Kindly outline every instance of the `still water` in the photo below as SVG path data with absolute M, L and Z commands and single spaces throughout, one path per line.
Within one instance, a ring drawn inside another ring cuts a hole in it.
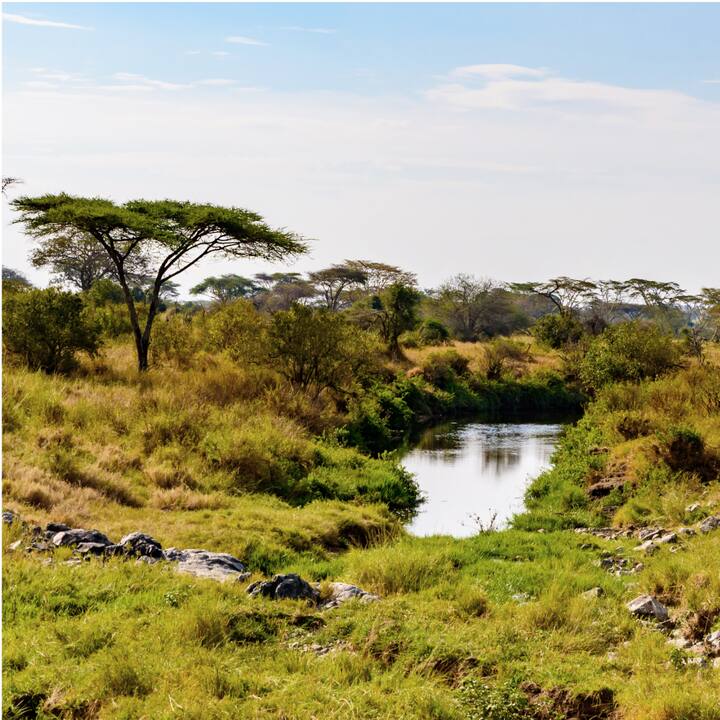
M 529 482 L 550 466 L 550 459 L 563 425 L 534 423 L 481 423 L 453 422 L 427 430 L 417 444 L 402 456 L 401 462 L 415 477 L 426 499 L 407 528 L 415 535 L 449 534 L 458 537 L 471 535 L 477 532 L 481 524 L 485 527 L 495 515 L 495 527 L 503 527 L 511 516 L 523 509 L 523 494 Z

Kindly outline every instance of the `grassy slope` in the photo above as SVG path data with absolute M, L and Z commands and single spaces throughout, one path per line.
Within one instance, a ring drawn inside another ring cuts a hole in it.
M 299 509 L 266 495 L 233 494 L 238 478 L 221 466 L 206 465 L 196 439 L 183 443 L 172 435 L 188 416 L 207 433 L 231 420 L 234 427 L 260 408 L 255 384 L 243 395 L 241 378 L 228 382 L 228 368 L 211 366 L 195 385 L 190 375 L 150 380 L 152 401 L 141 402 L 122 368 L 87 380 L 59 381 L 12 370 L 6 373 L 5 504 L 36 520 L 55 519 L 96 526 L 114 536 L 125 530 L 144 529 L 164 543 L 227 550 L 249 561 L 255 572 L 293 570 L 312 580 L 346 580 L 383 595 L 383 602 L 319 613 L 298 604 L 248 600 L 242 588 L 179 576 L 168 567 L 92 562 L 77 568 L 5 552 L 18 530 L 4 531 L 4 703 L 24 692 L 43 693 L 47 705 L 74 717 L 443 718 L 519 718 L 503 689 L 522 679 L 583 693 L 611 686 L 625 719 L 719 719 L 720 670 L 681 668 L 662 634 L 629 618 L 623 603 L 641 592 L 655 592 L 680 616 L 699 610 L 720 610 L 719 533 L 690 539 L 679 553 L 661 549 L 636 576 L 614 577 L 597 566 L 602 552 L 633 556 L 634 540 L 606 541 L 555 528 L 576 524 L 679 523 L 697 520 L 683 510 L 690 500 L 701 499 L 703 514 L 720 510 L 718 481 L 701 486 L 695 478 L 669 471 L 661 455 L 670 427 L 694 428 L 712 451 L 720 446 L 720 409 L 706 402 L 716 386 L 708 371 L 692 370 L 639 389 L 614 390 L 599 400 L 559 451 L 555 468 L 530 488 L 531 508 L 512 530 L 466 539 L 403 537 L 389 514 L 378 506 L 317 500 Z M 238 443 L 261 469 L 275 465 L 257 449 L 277 446 L 280 461 L 288 454 L 278 435 L 292 440 L 297 463 L 315 442 L 290 418 L 278 416 L 265 396 L 261 403 L 270 424 L 253 429 L 260 439 Z M 582 489 L 590 476 L 623 461 L 629 478 L 626 492 L 589 505 Z M 648 419 L 651 434 L 628 440 L 617 431 L 618 421 L 630 412 Z M 349 452 L 329 447 L 331 473 L 349 473 Z M 468 705 L 463 679 L 476 677 L 491 687 Z M 606 589 L 603 598 L 586 599 L 580 593 L 596 585 Z M 70 470 L 56 457 L 67 436 Z M 145 439 L 170 424 L 156 448 Z M 324 656 L 303 648 L 314 644 L 335 649 Z M 203 402 L 212 409 L 198 421 L 192 414 Z M 340 551 L 358 540 L 369 547 Z M 608 447 L 608 452 L 589 454 L 590 447 Z

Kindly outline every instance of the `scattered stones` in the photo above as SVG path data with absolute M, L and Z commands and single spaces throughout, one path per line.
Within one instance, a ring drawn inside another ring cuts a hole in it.
M 642 542 L 652 540 L 661 536 L 666 532 L 663 528 L 647 528 L 639 531 L 637 537 Z
M 200 549 L 194 549 L 180 550 L 176 548 L 169 548 L 164 552 L 165 559 L 178 563 L 176 568 L 177 572 L 189 574 L 199 577 L 222 581 L 232 580 L 237 581 L 245 580 L 250 574 L 245 566 L 238 558 L 226 553 L 218 553 Z
M 595 599 L 604 596 L 605 592 L 602 587 L 597 586 L 590 589 L 582 593 L 582 597 L 589 599 Z
M 627 608 L 632 614 L 638 617 L 655 619 L 661 622 L 665 622 L 669 619 L 668 610 L 658 599 L 650 595 L 641 595 L 628 603 Z
M 123 537 L 116 546 L 122 549 L 124 554 L 139 557 L 146 557 L 156 559 L 164 559 L 165 555 L 159 542 L 150 536 L 141 532 L 133 532 Z
M 271 580 L 252 583 L 247 589 L 248 594 L 254 597 L 260 596 L 278 600 L 279 599 L 305 599 L 317 604 L 320 597 L 319 591 L 297 575 L 295 574 L 288 574 L 284 575 L 275 575 Z
M 333 582 L 329 584 L 332 592 L 330 598 L 320 605 L 322 610 L 335 608 L 351 600 L 358 600 L 363 603 L 367 603 L 377 601 L 380 599 L 377 595 L 367 592 L 356 586 L 349 584 L 338 582 Z
M 353 645 L 345 641 L 337 641 L 328 645 L 322 645 L 318 643 L 307 644 L 299 641 L 288 642 L 288 648 L 297 650 L 304 653 L 311 652 L 318 656 L 322 656 L 341 651 L 354 653 L 355 649 Z
M 700 532 L 707 533 L 719 528 L 720 528 L 720 516 L 715 515 L 711 515 L 706 518 L 700 522 L 699 527 Z
M 12 543 L 8 545 L 8 551 L 14 552 L 15 551 L 19 549 L 22 544 L 22 540 L 17 540 Z
M 62 530 L 52 535 L 52 542 L 56 547 L 67 546 L 74 546 L 85 543 L 101 544 L 105 546 L 109 546 L 113 544 L 104 534 L 96 530 L 87 530 L 79 528 L 75 529 Z
M 2 522 L 8 525 L 12 525 L 15 520 L 18 516 L 12 511 L 8 510 L 2 512 Z
M 701 505 L 700 504 L 696 502 L 689 505 L 684 509 L 687 514 L 691 514 L 695 512 L 700 509 Z
M 644 569 L 644 565 L 633 561 L 628 558 L 617 556 L 608 555 L 601 558 L 598 564 L 601 568 L 606 570 L 612 574 L 618 576 L 634 574 Z
M 106 553 L 106 549 L 112 546 L 108 546 L 102 543 L 94 542 L 82 542 L 76 545 L 75 550 L 79 555 L 87 555 L 104 556 Z

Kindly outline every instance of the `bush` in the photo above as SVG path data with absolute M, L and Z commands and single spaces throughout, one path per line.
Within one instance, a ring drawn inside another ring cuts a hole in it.
M 589 390 L 595 392 L 609 383 L 628 381 L 637 382 L 646 378 L 654 379 L 678 366 L 681 354 L 670 338 L 655 325 L 630 322 L 611 327 L 591 342 L 585 355 L 579 362 L 579 377 L 584 386 Z
M 220 307 L 207 318 L 207 336 L 210 349 L 226 351 L 233 360 L 242 363 L 260 363 L 267 360 L 268 346 L 268 324 L 266 319 L 258 312 L 250 301 L 240 300 Z
M 295 304 L 290 310 L 275 313 L 269 331 L 269 353 L 281 374 L 294 385 L 302 389 L 311 389 L 316 396 L 325 388 L 340 391 L 347 391 L 357 382 L 367 378 L 374 368 L 373 360 L 379 349 L 374 337 L 352 325 L 343 317 L 325 308 L 318 309 Z
M 467 374 L 469 362 L 467 358 L 461 355 L 455 350 L 448 350 L 431 353 L 422 365 L 422 375 L 425 380 L 439 388 L 446 389 L 452 386 L 458 377 L 461 377 Z
M 584 336 L 584 327 L 574 316 L 564 313 L 546 315 L 538 319 L 532 328 L 532 335 L 542 344 L 554 349 L 559 349 L 578 342 Z
M 483 364 L 483 368 L 485 375 L 488 380 L 499 380 L 502 376 L 506 368 L 507 362 L 511 360 L 516 362 L 528 359 L 528 351 L 519 343 L 506 339 L 498 338 L 485 345 L 485 355 Z
M 95 357 L 100 345 L 100 326 L 85 309 L 82 298 L 78 295 L 53 288 L 43 290 L 37 289 L 6 295 L 3 313 L 3 344 L 7 351 L 21 358 L 32 369 L 51 373 L 70 370 L 75 364 L 75 352 L 84 352 Z
M 448 329 L 442 322 L 431 319 L 423 322 L 418 330 L 419 336 L 422 343 L 430 346 L 437 345 L 441 345 L 449 340 L 450 334 Z
M 157 318 L 153 326 L 151 348 L 154 361 L 158 359 L 175 362 L 181 367 L 189 367 L 193 359 L 201 348 L 201 343 L 196 333 L 191 317 L 186 315 L 174 313 L 164 313 Z

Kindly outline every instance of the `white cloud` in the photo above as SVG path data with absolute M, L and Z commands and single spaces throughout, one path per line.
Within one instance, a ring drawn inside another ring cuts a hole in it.
M 622 104 L 617 114 L 586 112 L 581 103 L 527 100 L 528 89 L 514 88 L 512 113 L 485 106 L 459 113 L 455 103 L 425 101 L 422 97 L 356 97 L 346 93 L 308 93 L 253 92 L 234 86 L 207 92 L 201 103 L 192 91 L 165 93 L 130 78 L 115 94 L 96 89 L 6 91 L 4 157 L 6 172 L 25 178 L 29 194 L 63 191 L 125 199 L 136 197 L 172 197 L 248 207 L 266 216 L 269 222 L 317 238 L 311 256 L 294 266 L 299 272 L 355 257 L 372 257 L 418 272 L 422 286 L 430 286 L 461 270 L 515 281 L 563 274 L 584 277 L 640 276 L 674 279 L 692 291 L 716 282 L 714 264 L 697 262 L 697 257 L 712 257 L 717 243 L 717 188 L 720 181 L 720 105 L 653 89 L 644 97 L 644 113 Z M 250 262 L 205 264 L 185 276 L 184 288 L 211 274 L 231 272 L 247 275 L 270 268 Z M 5 262 L 39 277 L 26 263 L 28 245 L 16 226 L 7 229 Z M 489 81 L 478 78 L 456 84 L 479 90 Z
M 476 65 L 457 68 L 450 72 L 448 80 L 426 91 L 425 95 L 428 99 L 467 109 L 525 110 L 531 108 L 538 108 L 617 113 L 642 111 L 653 112 L 660 110 L 673 112 L 685 106 L 700 101 L 676 91 L 627 87 L 598 82 L 569 79 L 552 74 L 546 68 L 529 68 L 512 65 Z
M 720 79 L 710 79 L 708 80 L 701 81 L 705 84 L 720 84 Z
M 229 56 L 230 54 L 229 52 L 225 51 L 213 51 L 210 53 L 214 56 L 222 57 L 225 56 Z
M 132 73 L 118 72 L 113 75 L 113 79 L 124 82 L 130 82 L 134 88 L 137 86 L 170 90 L 185 89 L 191 85 L 174 83 L 151 79 L 144 76 Z
M 475 64 L 477 65 L 461 66 L 451 71 L 450 75 L 456 77 L 465 77 L 476 76 L 486 78 L 492 80 L 496 80 L 517 77 L 533 77 L 538 78 L 546 76 L 549 71 L 544 68 L 532 68 L 510 64 Z
M 337 31 L 333 28 L 323 28 L 321 27 L 311 28 L 299 26 L 284 26 L 280 28 L 283 30 L 299 32 L 303 32 L 319 34 L 333 34 Z
M 195 85 L 212 86 L 228 86 L 233 85 L 237 82 L 235 80 L 223 78 L 210 78 L 197 81 L 194 83 Z
M 65 29 L 88 30 L 92 30 L 93 28 L 85 26 L 55 21 L 32 18 L 16 14 L 8 13 L 3 13 L 2 16 L 6 22 L 32 26 L 59 28 Z
M 236 44 L 256 46 L 265 46 L 268 44 L 264 42 L 251 37 L 243 36 L 229 36 L 225 38 L 225 42 Z

